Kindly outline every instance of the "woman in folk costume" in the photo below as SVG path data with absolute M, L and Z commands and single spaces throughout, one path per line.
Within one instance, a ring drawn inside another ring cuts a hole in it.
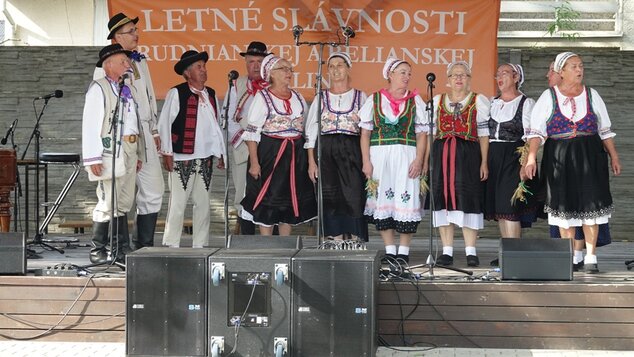
M 562 238 L 573 239 L 575 234 L 575 227 L 583 227 L 587 252 L 583 260 L 585 273 L 595 273 L 599 271 L 596 254 L 596 247 L 599 225 L 607 223 L 614 208 L 609 186 L 609 167 L 618 176 L 622 170 L 614 142 L 610 119 L 604 102 L 597 92 L 583 84 L 584 68 L 582 60 L 578 55 L 571 52 L 563 52 L 556 57 L 554 71 L 560 74 L 562 79 L 560 83 L 544 91 L 536 103 L 531 116 L 529 138 L 530 150 L 525 170 L 527 177 L 532 178 L 537 174 L 536 154 L 540 145 L 544 144 L 542 170 L 547 186 L 545 210 L 548 214 L 549 224 L 558 226 Z M 573 264 L 580 262 L 576 253 L 573 257 Z
M 502 238 L 521 238 L 521 221 L 534 214 L 536 210 L 536 204 L 533 196 L 537 188 L 537 180 L 526 181 L 520 161 L 525 145 L 523 138 L 529 126 L 530 117 L 535 101 L 522 93 L 520 89 L 524 79 L 523 68 L 518 64 L 505 63 L 499 66 L 495 77 L 499 91 L 499 95 L 492 99 L 488 123 L 489 131 L 489 142 L 488 164 L 489 176 L 486 182 L 485 199 L 485 219 L 497 221 Z M 521 198 L 514 196 L 519 184 L 524 191 Z M 497 266 L 499 262 L 497 258 L 490 265 Z
M 450 63 L 447 69 L 449 92 L 434 97 L 435 140 L 432 149 L 433 161 L 432 186 L 433 198 L 433 223 L 439 230 L 443 246 L 443 254 L 435 261 L 440 265 L 453 265 L 453 249 L 454 227 L 461 227 L 464 236 L 467 266 L 479 266 L 479 261 L 476 250 L 477 231 L 483 228 L 483 211 L 484 207 L 483 196 L 484 182 L 488 176 L 487 160 L 489 135 L 488 125 L 489 113 L 489 100 L 483 95 L 472 92 L 470 88 L 471 72 L 469 64 L 463 61 Z
M 242 136 L 249 149 L 249 160 L 247 182 L 245 197 L 241 203 L 243 207 L 242 218 L 253 222 L 258 225 L 262 235 L 272 235 L 273 225 L 279 225 L 279 235 L 291 235 L 292 226 L 314 219 L 317 211 L 313 185 L 308 175 L 307 154 L 303 147 L 305 142 L 303 137 L 305 116 L 308 108 L 304 98 L 297 92 L 290 88 L 293 72 L 292 66 L 288 61 L 271 54 L 263 59 L 261 67 L 261 77 L 270 83 L 269 87 L 258 92 L 251 105 L 248 115 L 248 125 Z
M 364 216 L 365 198 L 365 177 L 362 171 L 362 161 L 360 145 L 359 110 L 367 97 L 366 93 L 351 87 L 350 71 L 352 62 L 348 54 L 343 52 L 333 52 L 329 57 L 327 62 L 331 88 L 322 92 L 321 135 L 321 171 L 324 220 L 324 235 L 338 239 L 357 237 L 365 241 L 368 241 L 368 227 Z M 307 142 L 304 147 L 308 149 L 308 173 L 314 184 L 318 178 L 318 172 L 316 151 L 318 127 L 317 99 L 311 106 L 307 120 L 306 130 Z
M 365 210 L 365 214 L 371 217 L 385 244 L 386 256 L 409 261 L 409 248 L 413 233 L 415 233 L 424 213 L 420 193 L 420 177 L 422 172 L 428 132 L 426 117 L 424 111 L 425 105 L 416 90 L 411 91 L 407 89 L 411 78 L 411 65 L 405 61 L 389 57 L 383 68 L 383 76 L 387 82 L 387 87 L 375 93 L 366 100 L 359 113 L 361 120 L 359 125 L 362 129 L 361 146 L 363 165 L 363 172 L 370 183 L 374 183 L 376 187 L 369 187 Z M 395 240 L 395 232 L 400 233 L 400 244 L 397 251 Z

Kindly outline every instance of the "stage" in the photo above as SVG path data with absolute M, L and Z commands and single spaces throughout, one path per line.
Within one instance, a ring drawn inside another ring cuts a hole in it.
M 629 242 L 615 242 L 598 250 L 600 274 L 574 273 L 574 281 L 541 282 L 499 281 L 500 274 L 488 265 L 497 256 L 498 240 L 485 238 L 478 241 L 478 253 L 481 263 L 471 276 L 435 267 L 433 278 L 425 268 L 413 269 L 418 281 L 381 281 L 377 309 L 379 337 L 392 346 L 487 348 L 500 348 L 604 350 L 634 350 L 634 271 L 625 270 L 624 260 L 633 259 L 634 251 Z M 94 275 L 80 277 L 34 276 L 33 272 L 43 268 L 71 264 L 88 265 L 88 235 L 80 235 L 79 246 L 66 247 L 64 254 L 42 250 L 43 259 L 28 259 L 28 276 L 0 276 L 0 340 L 33 339 L 38 341 L 125 342 L 125 274 L 117 267 L 94 269 Z M 428 255 L 428 240 L 417 237 L 413 245 L 411 265 L 424 263 Z M 466 268 L 462 240 L 456 239 L 455 267 Z M 380 237 L 372 237 L 368 245 L 369 249 L 382 249 Z M 221 247 L 223 239 L 212 239 L 210 246 Z M 304 239 L 305 250 L 317 241 Z M 192 241 L 184 238 L 184 247 Z M 156 245 L 161 242 L 157 234 Z

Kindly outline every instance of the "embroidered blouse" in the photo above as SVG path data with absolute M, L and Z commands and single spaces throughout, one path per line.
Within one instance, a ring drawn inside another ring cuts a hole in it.
M 284 100 L 279 98 L 274 95 L 267 89 L 262 89 L 256 96 L 250 106 L 248 116 L 248 124 L 242 136 L 242 140 L 259 142 L 261 135 L 288 137 L 303 135 L 304 129 L 304 117 L 307 111 L 305 110 L 307 106 L 305 99 L 297 92 L 291 89 L 290 107 L 290 111 L 285 111 Z

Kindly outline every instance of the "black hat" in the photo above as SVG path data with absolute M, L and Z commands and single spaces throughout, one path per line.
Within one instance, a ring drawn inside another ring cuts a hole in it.
M 174 66 L 175 71 L 178 75 L 182 75 L 185 69 L 195 62 L 202 60 L 205 62 L 207 62 L 209 58 L 207 51 L 199 52 L 194 50 L 190 50 L 183 53 L 180 60 Z
M 127 23 L 131 22 L 135 24 L 139 21 L 138 17 L 132 19 L 128 17 L 122 13 L 118 13 L 111 18 L 108 23 L 108 28 L 110 32 L 107 39 L 112 39 L 116 31 Z
M 129 57 L 131 55 L 131 51 L 126 50 L 122 48 L 123 47 L 119 44 L 113 44 L 106 46 L 100 50 L 99 55 L 99 59 L 97 63 L 96 62 L 96 67 L 102 67 L 103 62 L 109 57 L 116 54 L 120 53 L 124 53 L 125 55 Z
M 264 57 L 268 55 L 267 48 L 266 44 L 256 41 L 254 41 L 249 44 L 246 52 L 242 52 L 238 53 L 243 57 L 247 55 L 257 56 L 261 56 Z

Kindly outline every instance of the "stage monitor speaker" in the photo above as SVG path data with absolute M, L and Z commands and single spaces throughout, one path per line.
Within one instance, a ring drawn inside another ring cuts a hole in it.
M 302 236 L 272 236 L 250 235 L 229 235 L 227 242 L 227 248 L 230 249 L 296 249 L 298 250 L 303 248 L 302 240 Z
M 207 266 L 209 257 L 219 249 L 146 247 L 126 255 L 126 350 L 128 356 L 207 356 L 207 319 L 209 307 L 207 303 L 208 270 Z
M 9 232 L 5 233 L 0 233 L 0 274 L 26 275 L 26 271 L 27 261 L 25 253 L 25 237 L 24 233 L 18 233 Z
M 209 306 L 213 306 L 209 316 L 209 356 L 227 356 L 233 351 L 232 356 L 288 356 L 291 332 L 291 291 L 290 276 L 291 258 L 297 253 L 297 249 L 224 249 L 209 257 Z M 257 237 L 264 240 L 270 237 Z
M 529 239 L 501 238 L 500 243 L 499 260 L 502 280 L 561 280 L 568 281 L 573 279 L 572 270 L 572 254 L 571 241 L 568 239 L 552 239 L 548 238 L 536 239 Z
M 304 249 L 293 258 L 292 275 L 293 298 L 291 346 L 292 356 L 374 356 L 377 348 L 377 321 L 376 317 L 380 260 L 379 252 L 371 250 L 330 250 Z

